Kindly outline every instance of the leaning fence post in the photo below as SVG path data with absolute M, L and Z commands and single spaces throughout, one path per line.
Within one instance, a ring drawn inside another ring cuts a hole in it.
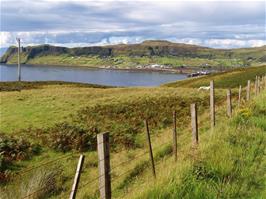
M 227 92 L 227 115 L 228 117 L 232 117 L 232 110 L 231 95 L 231 89 L 228 89 Z
M 241 102 L 241 96 L 242 90 L 242 86 L 240 84 L 239 88 L 238 99 L 238 108 L 240 106 Z
M 246 100 L 249 101 L 250 99 L 250 80 L 248 80 L 247 85 L 247 93 Z
M 107 132 L 105 133 L 97 134 L 97 141 L 98 157 L 99 177 L 99 184 L 100 198 L 103 199 L 111 199 L 111 187 L 110 168 L 110 152 L 109 137 L 109 133 Z
M 76 173 L 74 179 L 74 181 L 72 187 L 71 194 L 70 192 L 70 197 L 68 198 L 72 199 L 75 199 L 76 197 L 76 195 L 78 187 L 80 176 L 84 160 L 84 155 L 80 155 L 79 161 L 77 166 Z
M 149 151 L 151 163 L 152 169 L 153 177 L 156 178 L 155 166 L 153 156 L 152 146 L 151 143 L 150 134 L 148 122 L 146 119 L 144 122 L 144 124 L 146 128 L 147 139 L 149 148 Z
M 214 90 L 214 81 L 212 81 L 214 80 L 210 81 L 210 111 L 211 123 L 211 127 L 212 129 L 215 125 L 215 105 Z
M 193 145 L 198 144 L 198 128 L 197 113 L 197 106 L 194 102 L 194 104 L 191 104 L 190 109 L 191 107 L 191 117 L 192 133 L 192 143 L 195 144 Z
M 176 124 L 176 111 L 173 111 L 173 152 L 175 160 L 176 162 L 177 160 L 177 139 Z

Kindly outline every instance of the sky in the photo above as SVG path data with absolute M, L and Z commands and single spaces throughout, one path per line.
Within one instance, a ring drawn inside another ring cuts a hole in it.
M 217 48 L 229 48 L 252 47 L 266 45 L 266 5 L 265 1 L 197 1 L 164 1 L 148 0 L 144 1 L 138 0 L 134 1 L 126 0 L 117 1 L 61 0 L 0 0 L 1 17 L 0 46 L 3 48 L 16 44 L 16 37 L 20 37 L 23 46 L 31 45 L 46 44 L 71 47 L 84 46 L 117 44 L 122 43 L 126 44 L 139 43 L 145 40 L 157 39 L 164 40 L 168 40 L 173 42 L 193 44 Z

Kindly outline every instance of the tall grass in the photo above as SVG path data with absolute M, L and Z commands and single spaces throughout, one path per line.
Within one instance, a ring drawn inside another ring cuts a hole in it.
M 12 183 L 5 187 L 1 187 L 0 192 L 1 190 L 1 194 L 0 198 L 3 199 L 24 198 L 31 199 L 37 199 L 46 198 L 50 196 L 54 195 L 62 191 L 63 183 L 64 182 L 62 173 L 63 169 L 59 166 L 53 166 L 51 167 L 46 167 L 35 170 L 31 173 L 30 174 L 21 176 L 17 176 L 17 178 L 21 178 L 20 181 L 22 183 Z
M 170 175 L 165 178 L 136 198 L 191 198 L 195 199 L 199 198 L 265 198 L 265 168 L 266 164 L 265 153 L 266 149 L 265 122 L 265 113 L 266 107 L 265 103 L 266 97 L 266 92 L 263 94 L 247 107 L 243 108 L 249 113 L 244 115 L 242 109 L 239 110 L 236 116 L 225 124 L 218 125 L 213 132 L 208 132 L 208 135 L 202 136 L 201 141 L 196 153 L 196 158 L 191 159 L 189 162 L 185 161 L 186 167 L 182 167 L 181 171 L 176 168 L 168 167 L 173 169 Z

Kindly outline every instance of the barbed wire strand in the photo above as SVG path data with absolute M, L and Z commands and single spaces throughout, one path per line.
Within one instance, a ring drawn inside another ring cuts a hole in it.
M 113 179 L 113 183 L 115 181 L 122 176 L 123 176 L 128 173 L 129 173 L 135 169 L 135 167 L 134 167 L 130 169 L 129 169 L 117 176 L 113 176 L 113 178 L 111 175 L 111 178 Z
M 135 156 L 135 157 L 128 160 L 122 162 L 118 164 L 113 167 L 112 166 L 112 170 L 114 170 L 118 168 L 118 167 L 134 160 L 138 159 L 143 156 L 149 153 L 149 151 L 147 151 L 139 155 Z M 160 145 L 155 147 L 154 149 L 153 147 L 153 150 L 157 149 L 167 144 L 168 144 L 172 143 L 168 141 L 169 142 L 166 142 Z
M 47 165 L 48 165 L 55 162 L 71 156 L 73 156 L 76 154 L 72 153 L 71 154 L 65 155 L 53 160 L 48 161 L 41 164 L 37 166 L 29 168 L 29 169 L 24 170 L 20 172 L 16 172 L 15 175 L 22 175 L 28 172 L 41 167 Z
M 120 163 L 116 165 L 114 166 L 116 167 L 111 168 L 109 173 L 112 179 L 116 180 L 122 176 L 123 176 L 128 173 L 134 170 L 135 168 L 136 167 L 127 170 L 121 174 L 117 176 L 112 176 L 113 172 L 113 170 L 114 170 L 120 166 L 126 163 L 137 159 L 149 153 L 148 151 L 145 152 L 131 159 Z M 98 176 L 87 182 L 81 185 L 80 185 L 78 189 L 81 189 L 90 184 L 96 181 L 100 178 L 106 174 L 101 174 L 103 175 Z M 157 149 L 162 146 L 166 144 L 167 144 L 171 143 L 169 142 L 170 141 L 166 142 L 154 148 L 155 149 Z M 104 158 L 98 161 L 99 162 L 104 160 L 108 157 Z
M 135 156 L 134 158 L 129 158 L 131 159 L 118 163 L 120 164 L 116 164 L 116 165 L 112 167 L 112 171 L 113 170 L 117 168 L 122 165 L 124 165 L 124 164 L 135 160 L 138 159 L 143 156 L 149 153 L 148 151 L 147 151 L 143 153 Z

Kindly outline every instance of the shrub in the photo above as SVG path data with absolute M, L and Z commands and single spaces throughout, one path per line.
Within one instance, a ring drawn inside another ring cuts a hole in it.
M 252 114 L 252 112 L 250 108 L 243 108 L 239 110 L 238 111 L 238 112 L 235 118 L 234 117 L 234 122 L 237 124 L 247 124 L 247 123 L 250 118 Z
M 56 124 L 55 126 L 48 129 L 48 133 L 46 133 L 46 138 L 50 147 L 58 151 L 62 151 L 64 152 L 72 150 L 84 151 L 90 149 L 95 149 L 96 147 L 96 141 L 97 129 L 93 128 L 90 129 L 85 127 L 73 124 L 63 123 L 59 123 L 61 124 Z
M 8 174 L 7 170 L 11 167 L 13 162 L 18 160 L 22 160 L 30 158 L 31 156 L 40 152 L 40 147 L 41 146 L 32 144 L 24 139 L 20 137 L 9 136 L 2 133 L 0 133 L 0 180 L 5 180 L 8 178 Z

